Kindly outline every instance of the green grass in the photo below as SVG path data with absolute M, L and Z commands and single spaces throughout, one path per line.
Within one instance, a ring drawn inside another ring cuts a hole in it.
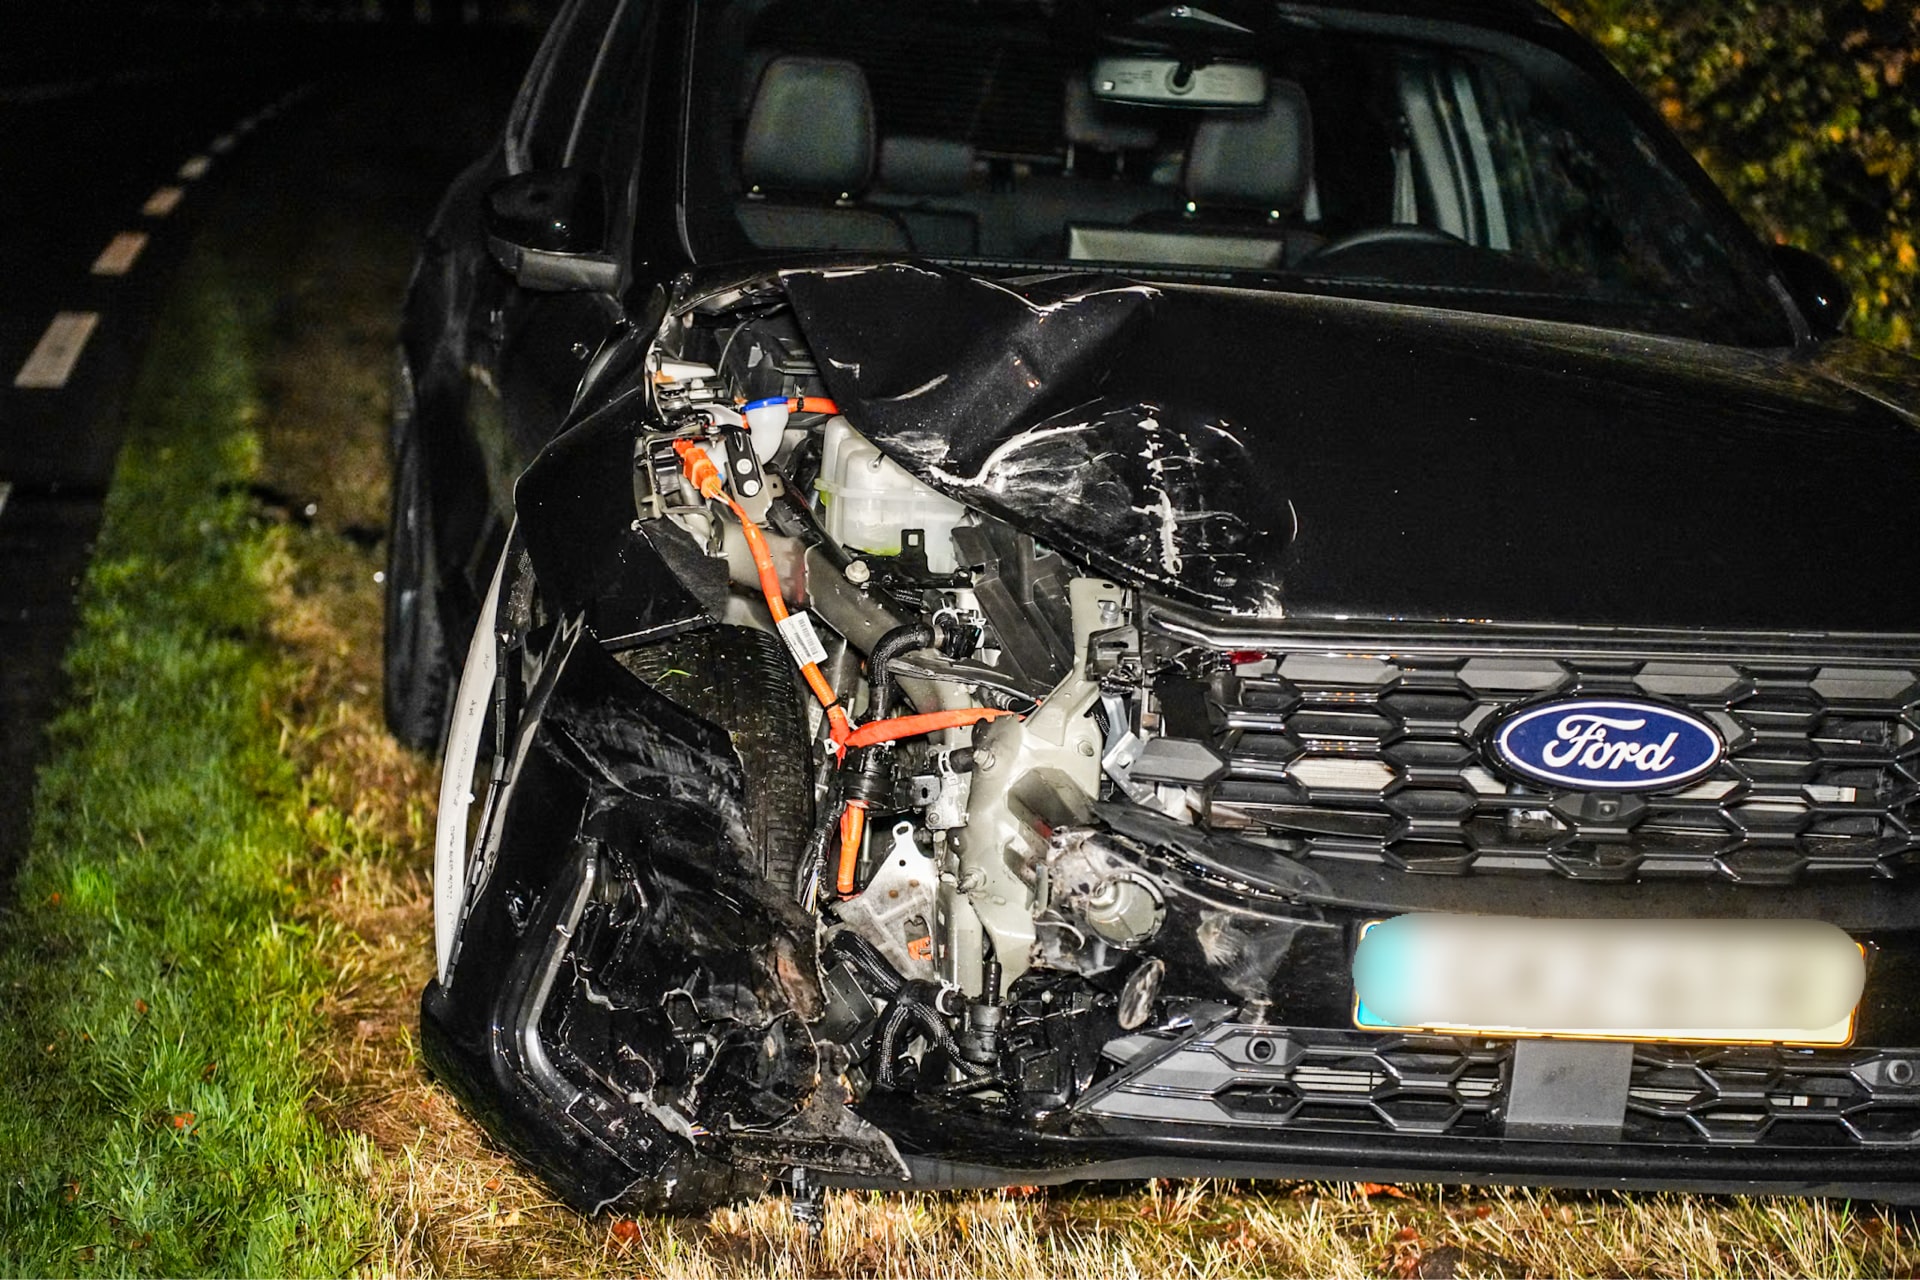
M 339 1274 L 367 1255 L 374 1221 L 364 1190 L 369 1154 L 364 1140 L 329 1131 L 310 1107 L 321 1041 L 327 939 L 305 902 L 300 778 L 281 753 L 274 695 L 286 677 L 264 635 L 266 586 L 280 534 L 251 518 L 244 487 L 257 468 L 255 334 L 265 328 L 269 300 L 240 290 L 218 260 L 203 251 L 190 263 L 159 328 L 130 408 L 129 433 L 82 598 L 82 621 L 67 663 L 72 689 L 38 785 L 33 839 L 0 934 L 0 1144 L 0 1269 L 16 1274 Z

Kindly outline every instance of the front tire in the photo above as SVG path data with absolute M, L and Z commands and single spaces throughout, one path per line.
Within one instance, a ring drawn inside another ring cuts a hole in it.
M 727 731 L 740 759 L 746 782 L 747 827 L 755 844 L 752 871 L 784 894 L 792 893 L 802 849 L 813 824 L 812 760 L 806 716 L 796 694 L 791 657 L 777 637 L 755 629 L 723 625 L 679 636 L 616 656 L 627 669 L 665 697 Z

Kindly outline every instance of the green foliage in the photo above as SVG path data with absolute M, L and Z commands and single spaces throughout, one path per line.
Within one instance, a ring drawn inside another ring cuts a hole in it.
M 71 704 L 53 727 L 54 757 L 40 777 L 32 846 L 17 883 L 17 904 L 0 922 L 0 1056 L 11 1076 L 0 1098 L 0 1271 L 21 1274 L 337 1274 L 352 1268 L 371 1236 L 363 1142 L 329 1133 L 311 1108 L 326 943 L 301 914 L 295 869 L 306 848 L 298 829 L 299 781 L 277 751 L 277 728 L 266 709 L 278 670 L 264 640 L 263 582 L 276 543 L 248 514 L 245 486 L 255 473 L 254 371 L 243 335 L 264 316 L 245 316 L 214 262 L 201 257 L 164 318 L 133 404 L 130 436 L 110 497 L 69 666 Z
M 1562 0 L 1561 14 L 1600 46 L 1620 69 L 1649 95 L 1709 172 L 1762 235 L 1818 252 L 1839 269 L 1854 291 L 1853 332 L 1893 347 L 1911 349 L 1915 344 L 1914 308 L 1920 285 L 1915 226 L 1920 213 L 1920 5 L 1898 0 Z

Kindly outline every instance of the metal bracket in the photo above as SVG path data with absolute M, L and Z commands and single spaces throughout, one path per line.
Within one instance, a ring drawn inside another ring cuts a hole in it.
M 1628 1099 L 1634 1047 L 1631 1043 L 1535 1039 L 1517 1040 L 1511 1060 L 1505 1115 L 1505 1132 L 1508 1137 L 1549 1138 L 1602 1141 L 1620 1138 Z
M 910 979 L 932 981 L 936 977 L 932 939 L 938 870 L 933 860 L 919 849 L 912 822 L 901 821 L 892 828 L 893 843 L 861 894 L 838 904 L 839 917 L 874 945 L 899 972 Z

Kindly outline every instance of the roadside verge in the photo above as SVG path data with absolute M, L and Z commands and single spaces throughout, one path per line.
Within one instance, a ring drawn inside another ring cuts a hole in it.
M 290 1274 L 346 1272 L 369 1247 L 373 1223 L 363 1192 L 370 1150 L 365 1138 L 328 1128 L 309 1105 L 325 1023 L 318 1007 L 327 979 L 325 925 L 309 908 L 299 773 L 283 754 L 274 703 L 287 675 L 268 635 L 268 590 L 284 538 L 256 517 L 248 491 L 258 467 L 256 358 L 248 337 L 260 327 L 262 300 L 237 291 L 221 260 L 202 251 L 167 306 L 131 402 L 127 437 L 82 595 L 80 627 L 66 663 L 71 695 L 51 729 L 52 755 L 39 780 L 33 832 L 13 910 L 0 925 L 0 1055 L 13 1076 L 0 1095 L 0 1147 L 7 1170 L 0 1206 L 8 1269 L 31 1275 L 118 1271 Z

